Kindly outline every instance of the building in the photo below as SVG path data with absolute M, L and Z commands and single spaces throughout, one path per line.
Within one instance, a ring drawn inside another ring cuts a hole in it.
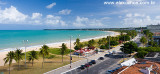
M 144 59 L 150 60 L 151 61 L 155 61 L 160 62 L 160 52 L 149 52 L 145 57 Z
M 153 33 L 160 33 L 160 24 L 156 25 L 148 25 L 147 28 L 149 30 Z
M 159 62 L 155 62 L 147 60 L 141 59 L 135 59 L 138 60 L 138 63 L 135 64 L 130 66 L 124 66 L 117 70 L 110 74 L 160 74 L 160 63 Z

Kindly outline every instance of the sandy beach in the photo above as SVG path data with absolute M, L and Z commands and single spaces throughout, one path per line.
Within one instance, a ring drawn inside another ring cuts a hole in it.
M 55 43 L 45 44 L 49 46 L 49 47 L 56 48 L 60 48 L 61 44 L 64 43 L 66 44 L 69 49 L 70 47 L 70 41 L 66 42 Z M 4 61 L 3 60 L 6 56 L 6 54 L 10 51 L 2 51 L 4 52 L 0 52 L 0 66 L 4 66 Z M 27 47 L 26 51 L 33 51 L 31 50 L 39 51 L 39 49 L 40 49 L 42 45 L 37 45 L 39 46 L 31 46 Z M 80 38 L 81 42 L 88 41 L 92 39 L 97 39 L 105 37 L 107 37 L 107 34 L 106 36 L 102 36 L 91 38 L 85 39 L 81 39 Z M 120 33 L 111 31 L 109 31 L 107 32 L 111 32 L 113 33 L 109 36 L 115 36 L 120 35 Z M 71 47 L 72 50 L 74 48 L 74 44 L 72 44 L 76 41 L 74 40 L 72 40 Z M 20 48 L 21 50 L 22 48 L 24 53 L 24 47 Z M 15 61 L 12 62 L 15 63 Z

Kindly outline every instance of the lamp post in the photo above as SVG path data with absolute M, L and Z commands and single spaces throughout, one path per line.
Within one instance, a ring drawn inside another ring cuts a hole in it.
M 124 53 L 125 55 L 124 50 L 124 46 L 123 49 L 123 63 L 124 61 Z M 124 42 L 125 40 L 125 35 L 124 37 Z M 124 44 L 123 43 L 123 45 L 124 45 Z
M 78 57 L 79 59 L 80 54 L 79 52 Z M 80 35 L 77 36 L 80 37 Z M 79 39 L 80 41 L 80 38 Z
M 71 53 L 71 40 L 72 36 L 70 36 L 70 69 L 71 67 L 71 58 L 72 60 Z
M 27 67 L 26 62 L 26 45 L 28 41 L 29 40 L 23 40 L 25 47 L 25 67 Z
M 110 49 L 110 33 L 109 35 L 109 51 Z

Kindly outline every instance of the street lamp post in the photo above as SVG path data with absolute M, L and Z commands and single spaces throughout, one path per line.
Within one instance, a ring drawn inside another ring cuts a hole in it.
M 79 52 L 78 57 L 79 59 L 80 54 Z M 80 37 L 80 35 L 77 36 Z M 80 39 L 80 38 L 79 37 L 79 39 Z
M 124 46 L 123 49 L 123 62 L 124 60 L 124 53 L 125 55 L 124 50 Z M 125 35 L 124 37 L 124 42 L 125 40 Z M 123 43 L 123 45 L 124 45 L 124 44 Z
M 25 47 L 25 67 L 27 67 L 26 62 L 26 45 L 28 41 L 29 40 L 23 40 Z
M 71 37 L 73 36 L 70 36 L 70 69 L 71 67 L 71 58 L 72 60 L 71 55 Z

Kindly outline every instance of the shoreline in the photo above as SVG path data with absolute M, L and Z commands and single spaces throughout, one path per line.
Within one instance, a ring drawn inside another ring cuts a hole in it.
M 65 43 L 68 48 L 70 48 L 70 42 L 68 41 L 64 42 L 51 43 L 45 44 L 48 46 L 52 48 L 61 48 L 59 47 L 63 44 L 61 43 Z M 0 63 L 1 61 L 0 66 L 4 66 L 4 63 L 3 58 L 5 58 L 6 54 L 10 51 L 15 51 L 13 50 L 8 50 L 10 49 L 7 50 L 3 49 L 5 50 L 0 50 Z M 27 53 L 29 51 L 36 50 L 34 51 L 39 51 L 39 49 L 42 48 L 40 47 L 44 45 L 36 45 L 34 46 L 30 46 L 26 48 Z M 81 39 L 80 38 L 81 42 L 83 42 L 88 41 L 92 39 L 98 39 L 109 36 L 107 35 L 103 36 L 100 36 L 91 38 Z M 110 36 L 116 36 L 120 34 L 119 32 L 109 31 L 104 31 L 107 32 L 112 32 Z M 76 41 L 74 40 L 72 40 L 71 43 L 71 49 L 75 48 L 74 47 L 74 44 L 72 44 Z M 20 47 L 22 48 L 18 48 L 23 50 L 23 53 L 25 49 L 23 48 L 25 47 Z M 12 62 L 15 63 L 15 61 Z

